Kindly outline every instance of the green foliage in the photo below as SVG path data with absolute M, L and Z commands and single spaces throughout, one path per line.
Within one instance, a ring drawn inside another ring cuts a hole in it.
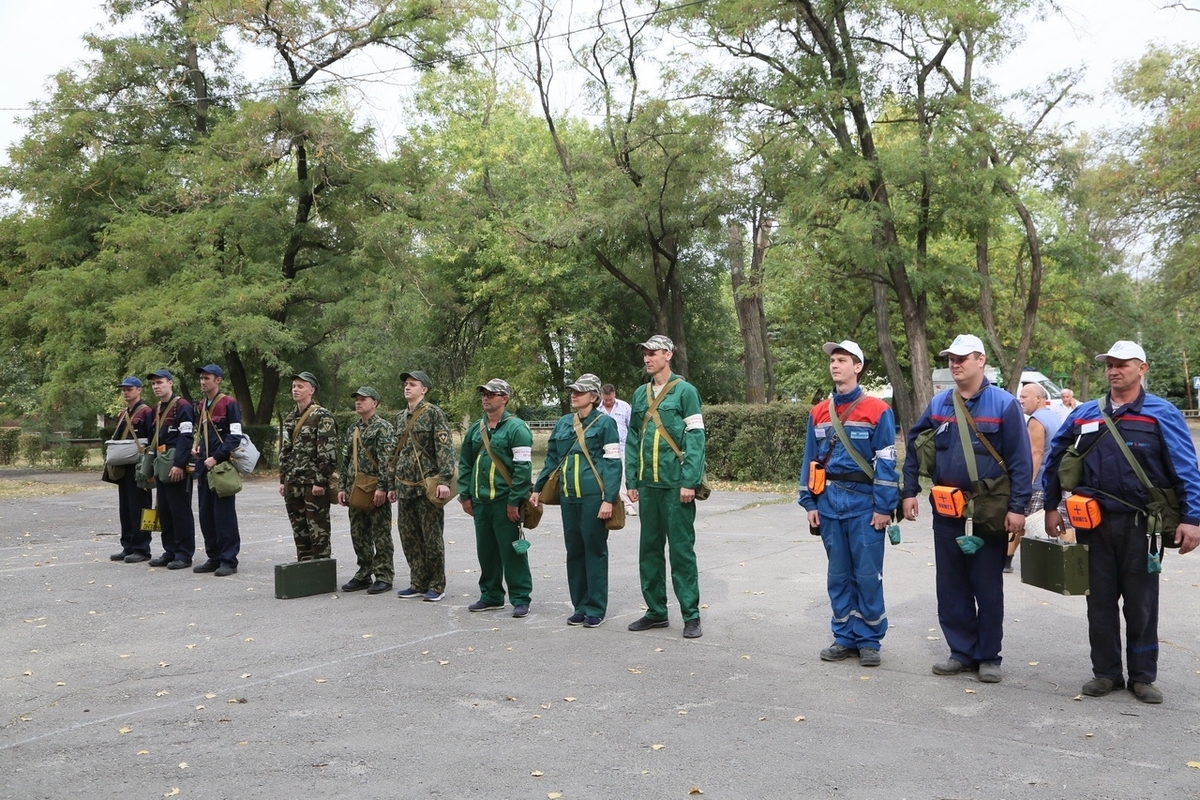
M 797 480 L 802 460 L 809 406 L 799 403 L 775 403 L 764 405 L 708 405 L 704 410 L 706 441 L 706 468 L 709 475 L 722 480 L 745 481 L 793 482 Z
M 14 464 L 19 451 L 19 444 L 21 433 L 20 428 L 12 427 L 0 427 L 0 465 L 6 466 Z
M 41 462 L 43 454 L 43 437 L 41 433 L 23 433 L 19 435 L 18 452 L 21 460 L 32 467 L 38 466 Z
M 51 454 L 52 461 L 59 469 L 76 471 L 82 469 L 88 456 L 88 448 L 74 445 L 64 445 L 53 448 Z

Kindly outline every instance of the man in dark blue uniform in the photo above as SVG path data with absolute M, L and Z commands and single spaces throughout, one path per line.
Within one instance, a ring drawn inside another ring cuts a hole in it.
M 136 465 L 128 465 L 118 480 L 118 491 L 121 545 L 121 550 L 111 555 L 109 560 L 127 563 L 138 563 L 150 560 L 151 532 L 141 530 L 142 511 L 152 507 L 151 490 L 137 486 Z M 135 376 L 128 376 L 119 385 L 126 406 L 118 419 L 115 439 L 148 439 L 150 426 L 151 409 L 141 398 L 143 390 L 143 382 Z
M 1070 445 L 1083 459 L 1079 486 L 1070 487 L 1075 494 L 1094 498 L 1100 507 L 1100 522 L 1090 530 L 1076 525 L 1077 541 L 1088 545 L 1090 591 L 1087 598 L 1090 648 L 1094 677 L 1082 686 L 1083 695 L 1099 697 L 1126 686 L 1121 649 L 1121 611 L 1125 618 L 1128 688 L 1142 703 L 1161 704 L 1164 695 L 1156 686 L 1158 652 L 1159 572 L 1163 551 L 1157 537 L 1148 536 L 1146 508 L 1150 495 L 1106 421 L 1111 419 L 1128 450 L 1154 488 L 1175 490 L 1182 521 L 1172 530 L 1163 530 L 1161 538 L 1176 541 L 1182 555 L 1200 546 L 1200 476 L 1194 444 L 1182 414 L 1172 404 L 1145 391 L 1141 381 L 1148 368 L 1144 348 L 1131 341 L 1119 341 L 1096 359 L 1105 363 L 1110 392 L 1099 400 L 1079 405 L 1064 422 L 1053 443 L 1045 473 L 1046 533 L 1056 537 L 1064 533 L 1064 522 L 1058 507 L 1065 490 L 1058 471 Z
M 153 417 L 150 443 L 158 453 L 174 455 L 166 480 L 157 479 L 157 504 L 164 553 L 150 561 L 151 566 L 164 566 L 173 571 L 191 566 L 195 548 L 195 527 L 191 507 L 191 477 L 188 471 L 193 445 L 195 411 L 191 403 L 174 392 L 173 375 L 167 369 L 160 369 L 150 374 L 149 378 L 154 395 L 159 401 Z
M 207 561 L 192 568 L 195 573 L 213 572 L 216 576 L 229 576 L 237 572 L 240 537 L 236 508 L 236 495 L 221 497 L 207 486 L 207 472 L 221 462 L 228 461 L 241 442 L 242 420 L 239 405 L 230 397 L 220 392 L 223 370 L 214 363 L 197 369 L 204 398 L 198 412 L 199 433 L 192 451 L 195 458 L 194 472 L 198 487 L 199 521 L 204 540 Z

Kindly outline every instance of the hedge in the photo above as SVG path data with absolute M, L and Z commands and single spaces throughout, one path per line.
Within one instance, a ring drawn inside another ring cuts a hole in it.
M 18 444 L 18 449 L 21 459 L 31 466 L 38 466 L 42 458 L 43 444 L 43 438 L 41 433 L 23 433 L 19 435 Z
M 795 403 L 774 403 L 765 405 L 738 405 L 732 404 L 707 406 L 703 409 L 706 435 L 706 470 L 712 478 L 731 481 L 758 481 L 792 483 L 797 482 L 803 453 L 809 406 Z
M 17 456 L 19 444 L 19 439 L 21 432 L 20 428 L 14 427 L 4 427 L 0 429 L 0 465 L 12 465 L 15 461 Z

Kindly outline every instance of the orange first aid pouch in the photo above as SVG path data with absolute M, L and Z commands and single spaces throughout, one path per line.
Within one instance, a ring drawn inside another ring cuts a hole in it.
M 967 498 L 963 491 L 959 488 L 936 485 L 931 488 L 931 494 L 936 512 L 942 516 L 952 518 L 962 518 L 967 504 Z
M 1101 507 L 1095 498 L 1076 494 L 1068 497 L 1065 504 L 1070 522 L 1073 527 L 1080 529 L 1088 530 L 1096 528 L 1101 523 Z
M 826 487 L 826 471 L 824 466 L 818 461 L 810 461 L 808 476 L 808 488 L 811 494 L 815 496 L 822 494 Z

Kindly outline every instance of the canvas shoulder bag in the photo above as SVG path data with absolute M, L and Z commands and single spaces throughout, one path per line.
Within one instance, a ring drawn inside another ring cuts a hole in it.
M 357 510 L 370 511 L 375 508 L 374 495 L 378 485 L 378 478 L 367 474 L 358 469 L 358 450 L 361 439 L 361 428 L 356 428 L 353 433 L 351 441 L 351 461 L 355 469 L 355 475 L 349 498 L 349 505 Z M 378 463 L 369 451 L 366 451 L 366 456 L 374 468 L 378 471 Z

